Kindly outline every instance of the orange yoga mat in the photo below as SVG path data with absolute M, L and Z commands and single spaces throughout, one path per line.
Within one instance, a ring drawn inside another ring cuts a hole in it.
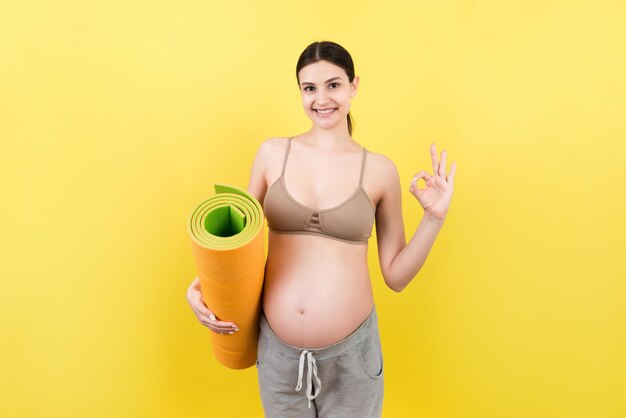
M 193 255 L 201 283 L 201 288 L 205 303 L 219 319 L 232 322 L 238 325 L 240 331 L 226 335 L 210 332 L 214 354 L 218 361 L 227 367 L 234 369 L 242 369 L 250 367 L 256 363 L 256 356 L 265 262 L 262 206 L 254 197 L 241 189 L 221 184 L 215 184 L 215 194 L 197 205 L 189 217 L 187 227 L 191 242 Z

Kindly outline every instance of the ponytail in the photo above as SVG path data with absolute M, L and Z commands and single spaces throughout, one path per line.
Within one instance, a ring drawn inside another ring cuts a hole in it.
M 349 134 L 352 135 L 353 125 L 352 117 L 351 116 L 350 111 L 347 116 L 347 122 Z

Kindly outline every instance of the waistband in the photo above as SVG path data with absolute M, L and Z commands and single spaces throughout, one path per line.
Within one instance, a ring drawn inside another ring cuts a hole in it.
M 267 331 L 267 335 L 274 343 L 273 349 L 280 351 L 283 354 L 294 359 L 299 359 L 304 350 L 312 353 L 317 360 L 323 360 L 337 356 L 350 349 L 361 342 L 370 335 L 371 331 L 376 331 L 378 326 L 377 316 L 375 306 L 373 306 L 372 310 L 367 318 L 350 334 L 341 340 L 331 345 L 320 348 L 316 348 L 298 347 L 290 345 L 283 341 L 274 333 L 266 319 L 265 315 L 261 311 L 260 322 L 260 327 Z

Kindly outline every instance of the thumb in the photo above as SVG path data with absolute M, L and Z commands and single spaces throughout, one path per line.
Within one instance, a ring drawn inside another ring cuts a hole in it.
M 420 179 L 424 179 L 426 183 L 432 176 L 425 171 L 426 170 L 422 170 L 415 174 L 415 175 L 412 180 L 411 185 L 412 186 L 417 185 L 417 183 Z

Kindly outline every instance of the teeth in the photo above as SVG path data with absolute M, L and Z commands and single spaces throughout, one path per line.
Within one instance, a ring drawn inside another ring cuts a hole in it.
M 317 109 L 316 111 L 319 113 L 323 114 L 327 114 L 335 110 L 333 109 Z

